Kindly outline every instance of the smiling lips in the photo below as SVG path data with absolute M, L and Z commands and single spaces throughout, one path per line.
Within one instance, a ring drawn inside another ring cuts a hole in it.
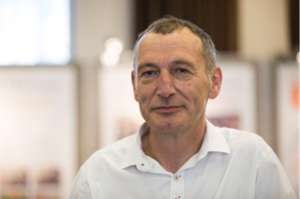
M 183 107 L 181 106 L 158 106 L 156 107 L 152 110 L 162 113 L 171 113 L 177 111 L 181 108 Z

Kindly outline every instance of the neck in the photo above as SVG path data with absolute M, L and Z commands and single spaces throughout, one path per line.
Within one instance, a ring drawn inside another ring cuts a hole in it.
M 185 163 L 190 158 L 199 151 L 204 137 L 206 125 L 204 121 L 200 128 L 192 129 L 184 132 L 173 134 L 171 133 L 169 134 L 157 132 L 150 128 L 150 132 L 142 137 L 142 147 L 145 154 L 151 157 L 159 162 L 165 170 L 175 174 Z

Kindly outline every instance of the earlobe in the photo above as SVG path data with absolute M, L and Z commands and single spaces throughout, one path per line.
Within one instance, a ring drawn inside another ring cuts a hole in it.
M 211 80 L 211 85 L 209 87 L 209 93 L 208 95 L 209 99 L 213 99 L 217 97 L 220 92 L 222 81 L 222 72 L 220 67 L 219 66 L 215 66 L 211 71 L 209 76 Z
M 134 69 L 131 73 L 131 80 L 133 88 L 134 96 L 135 99 L 138 103 L 138 98 L 136 86 L 135 80 L 135 76 Z

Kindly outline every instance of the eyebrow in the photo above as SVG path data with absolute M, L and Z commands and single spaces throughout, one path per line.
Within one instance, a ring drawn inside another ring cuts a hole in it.
M 193 66 L 195 65 L 190 62 L 185 60 L 176 60 L 172 62 L 171 65 L 185 65 L 192 68 L 196 68 Z
M 191 62 L 184 60 L 176 60 L 172 62 L 171 61 L 171 66 L 178 65 L 185 65 L 191 68 L 195 68 L 193 64 Z M 150 62 L 145 62 L 147 63 L 143 63 L 137 66 L 138 71 L 139 71 L 144 68 L 147 67 L 159 68 L 160 67 L 155 64 Z
M 150 67 L 159 68 L 156 64 L 148 62 L 147 63 L 143 63 L 139 65 L 138 64 L 137 70 L 139 71 L 144 68 L 146 67 Z

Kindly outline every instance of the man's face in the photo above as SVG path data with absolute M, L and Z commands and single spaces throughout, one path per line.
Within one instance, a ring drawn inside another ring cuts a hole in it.
M 202 41 L 188 29 L 184 28 L 168 34 L 147 33 L 140 41 L 136 50 L 135 65 L 136 72 L 132 74 L 132 82 L 134 89 L 135 100 L 139 102 L 140 110 L 143 117 L 149 126 L 154 130 L 158 132 L 178 132 L 187 130 L 192 128 L 196 129 L 199 124 L 205 122 L 205 110 L 210 91 L 209 85 L 211 84 L 210 79 L 206 76 L 205 61 L 202 55 Z

